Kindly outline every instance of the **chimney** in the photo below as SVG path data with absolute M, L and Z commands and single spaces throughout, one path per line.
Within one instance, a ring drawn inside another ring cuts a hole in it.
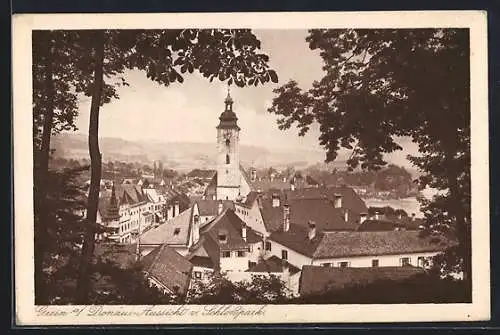
M 364 222 L 367 218 L 368 214 L 366 213 L 360 213 L 360 224 Z
M 272 193 L 272 207 L 279 207 L 280 205 L 280 198 L 278 194 L 274 193 L 273 195 Z
M 335 197 L 334 202 L 334 207 L 337 208 L 342 208 L 342 198 L 343 198 L 342 194 L 335 194 L 334 199 Z
M 218 214 L 221 214 L 223 210 L 223 204 L 221 200 L 218 204 Z
M 347 223 L 349 220 L 349 215 L 348 210 L 345 210 L 344 213 L 344 221 Z
M 289 204 L 287 203 L 285 203 L 283 207 L 283 225 L 282 227 L 284 232 L 286 232 L 289 230 L 290 222 L 290 211 Z
M 178 215 L 179 215 L 180 211 L 179 206 L 179 202 L 177 199 L 174 203 L 174 217 Z
M 242 238 L 246 243 L 247 239 L 247 227 L 245 223 L 244 222 L 241 228 L 241 232 Z
M 311 240 L 315 238 L 316 234 L 316 225 L 314 221 L 309 221 L 309 225 L 308 223 L 309 228 L 308 235 L 308 239 Z
M 411 215 L 411 220 L 414 221 L 415 221 L 416 215 L 417 214 L 413 213 Z
M 379 213 L 377 210 L 375 213 L 375 220 L 379 220 Z

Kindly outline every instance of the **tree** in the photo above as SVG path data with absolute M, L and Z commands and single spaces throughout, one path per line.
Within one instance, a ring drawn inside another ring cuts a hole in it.
M 276 96 L 268 112 L 282 116 L 278 121 L 279 129 L 286 129 L 296 124 L 303 136 L 313 122 L 319 123 L 321 134 L 319 140 L 326 150 L 326 161 L 334 161 L 340 148 L 352 149 L 352 154 L 347 163 L 351 169 L 360 166 L 364 169 L 376 170 L 385 165 L 383 154 L 403 149 L 396 143 L 396 137 L 409 136 L 419 147 L 419 156 L 409 158 L 424 173 L 418 180 L 421 187 L 430 186 L 445 193 L 423 204 L 427 225 L 456 227 L 460 244 L 464 275 L 470 278 L 470 163 L 469 34 L 468 29 L 370 29 L 326 30 L 310 30 L 306 40 L 312 50 L 318 49 L 324 62 L 324 77 L 307 90 L 301 90 L 295 81 L 291 81 L 275 90 Z
M 291 297 L 291 293 L 287 288 L 284 282 L 277 276 L 271 274 L 261 275 L 253 275 L 250 280 L 245 280 L 234 282 L 228 279 L 225 274 L 215 273 L 207 280 L 201 281 L 195 281 L 192 285 L 187 295 L 186 302 L 190 304 L 263 304 L 284 303 Z
M 90 56 L 82 60 L 83 73 L 92 74 L 90 82 L 85 81 L 76 86 L 77 91 L 92 97 L 90 114 L 89 135 L 89 151 L 91 159 L 91 183 L 89 191 L 87 211 L 87 230 L 83 248 L 78 289 L 78 302 L 86 303 L 89 291 L 88 278 L 88 269 L 94 246 L 99 188 L 102 160 L 99 148 L 98 136 L 99 122 L 99 106 L 116 95 L 113 85 L 105 82 L 104 78 L 114 78 L 126 69 L 137 68 L 146 72 L 147 77 L 166 86 L 174 82 L 182 83 L 184 79 L 182 74 L 197 71 L 211 82 L 215 79 L 242 87 L 246 85 L 256 86 L 270 81 L 277 82 L 278 78 L 274 70 L 269 69 L 268 56 L 257 52 L 261 43 L 249 29 L 235 30 L 201 30 L 185 29 L 183 30 L 105 30 L 80 32 L 79 40 L 75 40 L 75 45 L 81 53 Z

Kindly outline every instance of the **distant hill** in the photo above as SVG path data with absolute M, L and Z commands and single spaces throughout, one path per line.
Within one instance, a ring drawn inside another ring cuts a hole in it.
M 154 141 L 131 141 L 118 138 L 100 138 L 100 151 L 102 152 L 104 161 L 115 160 L 130 162 L 137 161 L 150 164 L 153 160 L 161 160 L 164 166 L 181 170 L 190 170 L 194 168 L 201 168 L 206 169 L 213 168 L 215 164 L 216 150 L 215 143 L 168 142 Z M 292 166 L 299 168 L 318 163 L 324 160 L 325 156 L 323 151 L 280 149 L 269 149 L 257 146 L 241 145 L 240 157 L 242 165 L 260 168 L 272 166 L 278 167 L 285 166 Z M 53 137 L 52 144 L 56 156 L 78 159 L 89 158 L 87 139 L 86 135 L 65 133 Z
M 100 151 L 102 152 L 104 161 L 116 161 L 150 163 L 154 160 L 161 160 L 166 168 L 171 168 L 182 171 L 195 168 L 206 169 L 215 168 L 216 147 L 214 143 L 171 142 L 151 141 L 131 141 L 119 138 L 112 138 L 102 137 L 100 141 Z M 244 167 L 266 168 L 272 166 L 276 168 L 281 168 L 292 166 L 297 169 L 303 169 L 311 165 L 320 170 L 344 169 L 349 152 L 341 151 L 336 161 L 324 164 L 325 152 L 316 150 L 263 148 L 258 146 L 241 145 L 241 162 Z M 66 133 L 54 136 L 51 142 L 56 156 L 76 159 L 89 158 L 88 152 L 87 135 L 75 133 Z M 404 167 L 415 176 L 419 175 L 417 170 L 405 159 L 407 152 L 401 151 L 386 156 L 388 162 Z M 403 143 L 405 147 L 410 145 Z

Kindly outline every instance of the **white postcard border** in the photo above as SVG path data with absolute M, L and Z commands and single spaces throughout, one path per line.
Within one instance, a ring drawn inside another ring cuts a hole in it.
M 15 295 L 16 325 L 165 324 L 273 323 L 392 322 L 488 320 L 490 316 L 490 294 L 488 126 L 487 39 L 486 12 L 476 11 L 417 11 L 409 12 L 249 13 L 87 14 L 21 14 L 13 16 L 13 103 L 14 171 Z M 473 300 L 471 304 L 334 305 L 241 305 L 215 307 L 211 306 L 97 306 L 54 306 L 34 307 L 33 220 L 33 167 L 32 118 L 31 37 L 31 31 L 35 29 L 121 29 L 187 28 L 202 28 L 302 29 L 313 28 L 432 28 L 437 27 L 470 28 L 471 54 L 471 154 L 472 220 L 474 224 L 472 232 Z M 217 307 L 220 315 L 216 315 Z

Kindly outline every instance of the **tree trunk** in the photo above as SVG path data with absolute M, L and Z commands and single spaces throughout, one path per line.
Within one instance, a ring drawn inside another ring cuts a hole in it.
M 103 86 L 104 37 L 104 30 L 94 32 L 93 40 L 95 56 L 94 65 L 94 84 L 91 103 L 88 142 L 91 165 L 91 179 L 87 207 L 86 228 L 82 250 L 82 257 L 80 263 L 77 291 L 77 303 L 84 304 L 88 303 L 90 284 L 89 271 L 94 251 L 96 226 L 100 186 L 102 163 L 98 140 L 99 118 L 99 111 Z
M 34 173 L 35 183 L 35 196 L 34 200 L 35 210 L 35 215 L 38 217 L 35 221 L 35 234 L 34 238 L 35 250 L 35 304 L 44 304 L 48 303 L 43 276 L 43 264 L 46 248 L 46 241 L 49 217 L 46 204 L 48 171 L 49 167 L 50 148 L 50 144 L 54 112 L 54 94 L 52 44 L 50 32 L 46 32 L 45 51 L 45 83 L 47 95 L 46 99 L 46 103 L 43 115 L 44 119 L 40 152 L 35 159 L 35 169 Z

